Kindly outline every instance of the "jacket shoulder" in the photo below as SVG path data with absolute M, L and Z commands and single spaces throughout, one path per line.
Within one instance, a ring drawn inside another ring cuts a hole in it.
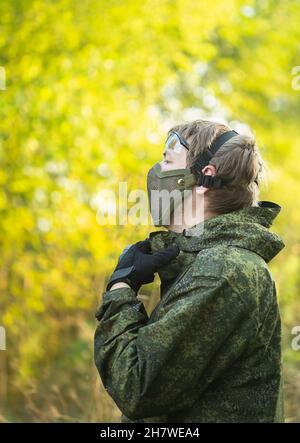
M 193 276 L 198 277 L 222 278 L 226 280 L 231 288 L 250 299 L 257 298 L 259 290 L 265 288 L 269 289 L 273 282 L 272 277 L 267 264 L 261 256 L 250 250 L 235 246 L 222 245 L 217 247 L 204 249 L 199 252 L 196 257 L 193 268 Z
M 216 276 L 223 276 L 224 278 L 228 277 L 233 273 L 235 273 L 245 266 L 250 270 L 259 269 L 264 270 L 268 269 L 267 263 L 265 261 L 261 256 L 250 250 L 233 245 L 222 245 L 212 248 L 203 249 L 197 253 L 195 261 L 194 273 L 199 275 Z

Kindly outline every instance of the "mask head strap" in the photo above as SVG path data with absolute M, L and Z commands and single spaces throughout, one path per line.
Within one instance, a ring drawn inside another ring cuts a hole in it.
M 211 159 L 223 144 L 233 137 L 239 135 L 236 131 L 231 130 L 222 134 L 214 140 L 209 149 L 207 146 L 202 153 L 198 156 L 196 158 L 192 166 L 191 165 L 191 170 L 195 176 L 197 181 L 197 186 L 203 186 L 209 188 L 221 188 L 224 184 L 220 178 L 211 176 L 204 175 L 201 171 L 208 164 Z

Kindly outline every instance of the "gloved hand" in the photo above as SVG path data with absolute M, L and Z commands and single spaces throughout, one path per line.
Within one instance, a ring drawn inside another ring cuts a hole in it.
M 112 285 L 118 282 L 126 282 L 137 293 L 142 285 L 153 281 L 155 272 L 168 263 L 178 255 L 180 251 L 177 245 L 166 248 L 151 255 L 150 239 L 146 239 L 146 240 L 138 242 L 132 245 L 127 246 L 119 257 L 118 263 L 107 285 L 106 291 L 109 291 Z

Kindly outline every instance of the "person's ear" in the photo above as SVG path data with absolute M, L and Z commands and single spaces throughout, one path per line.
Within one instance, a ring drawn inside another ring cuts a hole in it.
M 213 165 L 209 164 L 204 167 L 201 172 L 205 175 L 211 176 L 215 176 L 216 174 L 216 167 Z M 210 189 L 202 186 L 196 186 L 196 193 L 199 194 L 203 194 L 209 190 Z

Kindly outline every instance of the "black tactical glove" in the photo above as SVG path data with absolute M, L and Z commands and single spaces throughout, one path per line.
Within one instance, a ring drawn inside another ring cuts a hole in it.
M 109 291 L 112 285 L 118 282 L 126 282 L 137 293 L 142 285 L 153 281 L 155 272 L 168 263 L 178 255 L 180 251 L 177 245 L 175 246 L 171 246 L 153 254 L 151 252 L 150 241 L 147 239 L 126 247 L 120 256 L 117 266 L 110 279 L 107 286 L 106 291 Z

